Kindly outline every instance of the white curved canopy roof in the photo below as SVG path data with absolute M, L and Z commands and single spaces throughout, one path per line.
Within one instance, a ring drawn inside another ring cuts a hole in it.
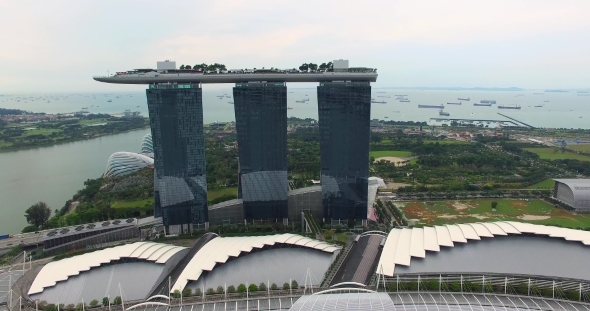
M 336 246 L 298 235 L 286 233 L 278 235 L 254 237 L 238 237 L 216 238 L 207 243 L 203 248 L 198 251 L 185 268 L 175 283 L 171 290 L 172 292 L 177 289 L 181 291 L 185 288 L 189 281 L 197 281 L 201 275 L 203 271 L 212 271 L 217 264 L 225 264 L 230 257 L 237 257 L 244 253 L 248 253 L 257 248 L 262 248 L 267 245 L 271 246 L 279 244 L 295 245 L 332 253 L 341 248 Z
M 152 135 L 150 134 L 146 134 L 143 138 L 141 145 L 141 153 L 153 153 L 153 144 Z
M 30 295 L 43 292 L 44 288 L 53 286 L 58 282 L 67 280 L 71 276 L 78 275 L 95 267 L 125 258 L 139 259 L 159 264 L 163 264 L 178 252 L 187 248 L 166 244 L 147 242 L 138 242 L 130 244 L 122 245 L 77 256 L 50 263 L 44 266 L 33 282 L 28 294 Z
M 506 222 L 473 223 L 417 228 L 392 229 L 387 238 L 378 264 L 376 273 L 390 276 L 394 276 L 395 265 L 410 266 L 411 258 L 424 258 L 428 255 L 425 251 L 440 252 L 441 247 L 454 247 L 455 243 L 467 243 L 471 240 L 480 240 L 485 237 L 505 236 L 511 234 L 528 234 L 545 235 L 549 237 L 581 242 L 585 245 L 590 245 L 590 232 L 572 229 L 518 222 L 504 221 Z
M 154 165 L 154 160 L 147 156 L 141 154 L 130 152 L 116 152 L 111 155 L 108 160 L 104 175 L 108 177 L 117 176 L 121 176 L 133 173 L 142 169 L 146 167 Z

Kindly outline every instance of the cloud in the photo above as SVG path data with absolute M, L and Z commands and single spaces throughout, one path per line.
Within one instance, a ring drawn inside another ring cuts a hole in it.
M 431 85 L 446 85 L 449 75 L 455 77 L 458 84 L 481 83 L 488 86 L 512 84 L 527 87 L 546 87 L 565 82 L 551 80 L 557 76 L 569 76 L 567 83 L 574 87 L 588 86 L 587 77 L 580 68 L 590 68 L 590 43 L 583 38 L 590 32 L 590 19 L 585 18 L 590 9 L 590 2 L 582 0 L 507 0 L 485 1 L 460 0 L 438 1 L 434 0 L 296 1 L 226 0 L 160 2 L 162 1 L 70 0 L 0 2 L 0 82 L 0 93 L 45 89 L 51 91 L 108 90 L 116 86 L 93 82 L 90 77 L 103 72 L 155 66 L 156 60 L 173 59 L 179 63 L 222 62 L 231 67 L 294 67 L 303 62 L 321 62 L 339 58 L 348 58 L 354 66 L 376 66 L 380 73 L 379 83 L 403 86 L 407 83 L 427 83 Z M 535 76 L 527 77 L 519 73 L 523 67 L 535 68 Z M 491 76 L 482 76 L 481 72 L 488 72 Z M 493 69 L 502 67 L 502 72 Z

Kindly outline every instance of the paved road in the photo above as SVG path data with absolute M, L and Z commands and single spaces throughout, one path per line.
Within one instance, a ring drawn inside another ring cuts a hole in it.
M 25 246 L 37 244 L 41 242 L 43 237 L 44 233 L 48 231 L 48 230 L 44 231 L 40 231 L 39 233 L 34 233 L 16 234 L 11 238 L 4 239 L 0 240 L 0 249 L 5 249 L 14 247 L 21 244 Z

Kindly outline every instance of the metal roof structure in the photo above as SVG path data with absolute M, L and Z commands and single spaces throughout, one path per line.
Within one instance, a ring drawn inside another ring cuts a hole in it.
M 392 311 L 397 309 L 389 295 L 383 292 L 368 292 L 358 291 L 360 292 L 339 293 L 304 295 L 297 300 L 289 310 L 292 311 L 313 311 L 336 310 L 381 311 L 391 310 Z
M 187 248 L 172 245 L 149 242 L 138 242 L 134 243 L 101 250 L 73 257 L 50 263 L 43 267 L 33 282 L 28 292 L 29 295 L 40 293 L 47 287 L 55 286 L 58 282 L 67 280 L 69 277 L 79 275 L 96 267 L 126 258 L 139 260 L 161 264 L 165 264 L 172 256 Z
M 114 177 L 127 175 L 138 171 L 144 168 L 153 166 L 155 160 L 145 155 L 131 152 L 115 152 L 108 159 L 105 171 L 104 176 L 109 177 Z
M 135 226 L 137 222 L 137 218 L 131 218 L 127 219 L 121 219 L 78 225 L 69 227 L 65 227 L 54 230 L 47 230 L 42 232 L 44 235 L 42 239 L 43 241 L 82 233 L 89 232 L 97 231 L 106 229 L 125 228 L 123 227 Z
M 556 183 L 556 187 L 557 191 L 555 198 L 579 211 L 590 211 L 590 179 L 553 179 Z
M 298 235 L 285 233 L 278 235 L 251 237 L 236 237 L 216 238 L 207 243 L 191 260 L 176 281 L 171 290 L 172 291 L 177 289 L 182 291 L 190 281 L 197 281 L 204 271 L 211 271 L 219 264 L 224 264 L 231 258 L 239 257 L 245 253 L 249 253 L 257 249 L 261 249 L 268 246 L 290 245 L 314 249 L 320 251 L 332 253 L 340 249 L 340 247 Z
M 489 262 L 487 266 L 478 266 L 478 261 L 485 251 L 508 251 L 507 247 L 512 252 L 523 250 L 531 245 L 522 241 L 526 239 L 532 243 L 540 241 L 526 237 L 531 235 L 555 238 L 560 240 L 550 241 L 544 244 L 540 243 L 535 244 L 535 248 L 529 249 L 535 254 L 527 254 L 535 258 L 545 252 L 556 253 L 555 256 L 563 256 L 562 252 L 546 248 L 561 246 L 561 251 L 577 252 L 576 256 L 559 257 L 561 261 L 572 259 L 572 263 L 578 261 L 583 262 L 582 257 L 586 256 L 590 257 L 590 232 L 564 228 L 516 222 L 507 221 L 503 222 L 473 223 L 417 228 L 392 229 L 387 238 L 377 266 L 377 274 L 393 277 L 397 266 L 406 273 L 424 273 L 427 268 L 417 271 L 411 269 L 412 258 L 426 258 L 430 256 L 436 261 L 453 252 L 461 255 L 467 266 L 458 266 L 459 271 L 451 271 L 452 262 L 447 261 L 445 266 L 438 265 L 437 269 L 447 269 L 439 272 L 467 272 L 471 269 L 493 270 L 502 262 Z M 517 245 L 501 239 L 495 241 L 494 236 L 522 235 L 524 239 L 511 238 Z M 534 265 L 528 264 L 531 271 L 543 270 L 540 261 L 549 258 L 537 258 Z M 423 268 L 428 266 L 429 259 L 417 260 L 417 264 Z M 490 237 L 486 243 L 468 243 L 472 241 L 477 241 Z M 563 240 L 579 243 L 563 243 Z M 455 260 L 461 260 L 461 257 L 454 256 Z M 566 267 L 562 268 L 571 270 L 575 268 Z M 505 256 L 503 261 L 510 260 Z M 525 270 L 519 274 L 527 274 Z M 565 266 L 563 261 L 559 265 Z M 490 256 L 495 254 L 491 252 Z M 556 271 L 547 271 L 553 273 Z

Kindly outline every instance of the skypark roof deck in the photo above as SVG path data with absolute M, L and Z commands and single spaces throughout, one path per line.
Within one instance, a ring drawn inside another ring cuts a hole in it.
M 94 80 L 101 82 L 123 84 L 147 84 L 170 83 L 229 83 L 252 82 L 335 82 L 339 81 L 348 82 L 377 82 L 377 70 L 373 68 L 361 67 L 349 67 L 348 60 L 334 60 L 334 64 L 330 68 L 317 71 L 302 71 L 295 69 L 280 69 L 276 68 L 264 69 L 232 69 L 228 71 L 219 69 L 204 71 L 200 69 L 177 69 L 175 61 L 158 62 L 157 69 L 137 69 L 129 71 L 119 72 L 113 75 L 105 76 L 94 76 Z
M 144 73 L 120 74 L 109 76 L 95 76 L 93 79 L 100 82 L 122 84 L 143 84 L 166 83 L 228 83 L 251 82 L 321 82 L 344 81 L 361 82 L 359 81 L 376 82 L 378 76 L 376 71 L 360 72 L 326 72 L 304 73 L 293 73 L 289 72 L 279 73 L 197 73 L 193 72 L 187 73 L 162 73 L 155 71 Z

